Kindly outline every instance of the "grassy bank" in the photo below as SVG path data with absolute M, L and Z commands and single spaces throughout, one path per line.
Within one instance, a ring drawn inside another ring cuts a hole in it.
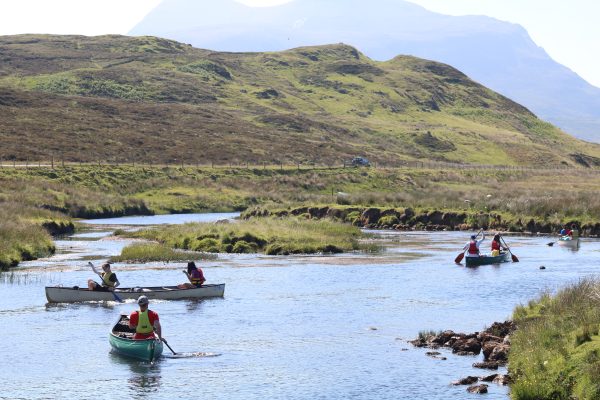
M 215 253 L 263 253 L 271 255 L 325 253 L 336 253 L 370 248 L 366 245 L 359 244 L 358 239 L 366 236 L 357 228 L 346 224 L 329 221 L 313 221 L 297 219 L 262 219 L 258 220 L 243 221 L 232 224 L 212 224 L 196 223 L 152 229 L 131 233 L 133 237 L 155 240 L 169 247 L 188 250 Z
M 394 209 L 399 211 L 410 208 L 418 215 L 439 211 L 457 214 L 465 213 L 477 219 L 481 213 L 499 215 L 504 222 L 517 224 L 521 220 L 521 230 L 526 230 L 529 220 L 553 227 L 574 221 L 600 228 L 600 199 L 596 194 L 600 189 L 598 172 L 582 170 L 556 171 L 532 170 L 454 169 L 299 168 L 254 168 L 168 167 L 98 165 L 84 164 L 53 168 L 0 168 L 0 207 L 6 209 L 10 203 L 11 213 L 0 224 L 1 229 L 6 232 L 8 223 L 26 226 L 29 222 L 47 228 L 48 232 L 59 233 L 70 226 L 70 218 L 93 218 L 162 213 L 207 212 L 243 210 L 257 206 L 286 210 L 320 204 L 343 207 Z M 19 252 L 10 238 L 11 247 L 5 254 Z M 22 246 L 33 244 L 24 235 Z M 392 217 L 384 225 L 392 225 Z
M 26 260 L 30 260 L 52 254 L 55 249 L 53 242 L 49 233 L 43 226 L 43 224 L 55 224 L 58 226 L 64 226 L 65 222 L 60 220 L 60 218 L 47 211 L 29 210 L 29 219 L 24 219 L 23 216 L 15 213 L 16 209 L 20 208 L 13 204 L 5 203 L 0 208 L 0 270 L 4 270 L 10 267 L 15 266 L 21 261 Z
M 0 199 L 16 197 L 26 203 L 60 211 L 74 217 L 108 217 L 117 214 L 163 213 L 243 210 L 254 205 L 273 204 L 283 206 L 326 204 L 405 207 L 434 209 L 507 212 L 516 217 L 540 217 L 549 220 L 566 220 L 576 218 L 584 222 L 596 222 L 600 211 L 600 200 L 596 194 L 600 189 L 600 173 L 593 171 L 582 170 L 550 171 L 538 170 L 448 169 L 300 168 L 228 168 L 162 167 L 89 165 L 60 168 L 0 168 Z
M 111 257 L 110 261 L 115 262 L 138 263 L 159 262 L 157 261 L 171 262 L 180 261 L 178 262 L 205 260 L 214 260 L 218 257 L 212 254 L 203 253 L 192 251 L 175 250 L 162 244 L 156 243 L 135 243 L 125 247 L 122 251 L 120 256 Z
M 509 361 L 509 371 L 515 382 L 511 387 L 511 397 L 516 400 L 551 399 L 555 400 L 580 399 L 600 399 L 600 338 L 599 334 L 600 318 L 600 280 L 587 279 L 564 289 L 554 296 L 546 294 L 524 306 L 518 307 L 514 313 L 514 319 L 519 329 L 513 337 Z

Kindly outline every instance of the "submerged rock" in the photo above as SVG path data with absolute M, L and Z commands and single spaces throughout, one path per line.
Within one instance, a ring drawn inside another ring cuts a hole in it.
M 488 393 L 488 385 L 484 384 L 480 384 L 480 385 L 469 386 L 471 387 L 467 388 L 467 392 L 472 393 L 483 394 Z

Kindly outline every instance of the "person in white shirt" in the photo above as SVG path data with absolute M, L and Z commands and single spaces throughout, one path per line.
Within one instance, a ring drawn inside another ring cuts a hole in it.
M 466 257 L 480 257 L 480 251 L 479 249 L 482 242 L 484 241 L 485 237 L 485 233 L 482 233 L 482 238 L 479 240 L 477 240 L 477 235 L 472 235 L 470 241 L 466 243 L 467 244 L 463 247 L 463 251 L 466 251 Z

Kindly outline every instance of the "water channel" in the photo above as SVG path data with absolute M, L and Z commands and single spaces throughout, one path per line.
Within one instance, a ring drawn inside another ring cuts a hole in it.
M 127 360 L 110 353 L 107 334 L 119 314 L 136 310 L 135 302 L 117 303 L 46 305 L 44 286 L 84 286 L 87 279 L 95 278 L 86 261 L 99 263 L 118 253 L 129 241 L 110 237 L 112 230 L 144 224 L 181 223 L 191 220 L 216 221 L 233 215 L 214 214 L 198 216 L 165 216 L 90 221 L 90 230 L 57 241 L 58 253 L 51 258 L 24 263 L 13 271 L 0 274 L 0 308 L 2 359 L 0 399 L 113 398 L 152 399 L 195 398 L 226 399 L 471 399 L 464 386 L 453 386 L 450 382 L 469 375 L 487 375 L 493 372 L 471 368 L 483 356 L 461 357 L 442 350 L 445 361 L 426 357 L 425 351 L 406 343 L 424 330 L 480 331 L 495 321 L 507 320 L 516 304 L 525 303 L 544 290 L 554 291 L 568 283 L 596 274 L 600 260 L 600 241 L 583 239 L 579 250 L 545 245 L 553 239 L 545 237 L 510 237 L 508 241 L 521 262 L 469 269 L 452 263 L 469 234 L 456 232 L 377 232 L 378 239 L 386 248 L 381 254 L 345 254 L 333 256 L 305 256 L 219 255 L 218 260 L 200 263 L 209 283 L 226 283 L 225 298 L 196 301 L 154 301 L 150 307 L 159 313 L 165 337 L 176 352 L 206 353 L 204 357 L 174 358 L 165 347 L 163 358 L 152 364 Z M 155 263 L 143 265 L 115 264 L 113 268 L 124 286 L 174 284 L 184 282 L 183 264 Z M 508 388 L 490 383 L 488 399 L 508 399 Z

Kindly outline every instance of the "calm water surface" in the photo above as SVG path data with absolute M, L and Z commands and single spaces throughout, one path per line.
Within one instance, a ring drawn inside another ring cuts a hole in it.
M 221 399 L 271 398 L 276 399 L 473 399 L 464 386 L 451 386 L 452 381 L 468 375 L 485 375 L 492 373 L 470 367 L 482 357 L 457 357 L 443 350 L 446 361 L 432 359 L 406 342 L 423 330 L 480 331 L 495 321 L 507 320 L 515 306 L 537 296 L 543 290 L 553 290 L 596 273 L 600 259 L 600 241 L 583 240 L 579 251 L 545 245 L 551 238 L 511 237 L 508 242 L 522 262 L 468 269 L 452 264 L 468 233 L 423 233 L 379 232 L 388 251 L 375 255 L 356 254 L 283 257 L 226 255 L 202 265 L 209 283 L 226 283 L 225 298 L 200 301 L 153 302 L 150 307 L 160 314 L 164 335 L 177 353 L 203 352 L 213 356 L 176 358 L 165 348 L 164 357 L 154 364 L 131 361 L 109 353 L 108 332 L 120 313 L 128 313 L 137 308 L 134 302 L 67 305 L 46 305 L 44 285 L 82 286 L 94 275 L 85 264 L 90 259 L 97 263 L 118 252 L 128 241 L 105 238 L 110 232 L 101 227 L 56 243 L 60 253 L 49 259 L 25 263 L 14 271 L 0 275 L 0 316 L 2 323 L 2 387 L 0 398 L 49 399 L 60 397 L 107 399 L 121 398 L 144 399 L 200 398 Z M 184 281 L 183 264 L 114 265 L 123 286 L 175 284 Z M 488 399 L 508 399 L 508 389 L 491 384 Z M 174 216 L 178 222 L 186 222 L 183 216 Z

